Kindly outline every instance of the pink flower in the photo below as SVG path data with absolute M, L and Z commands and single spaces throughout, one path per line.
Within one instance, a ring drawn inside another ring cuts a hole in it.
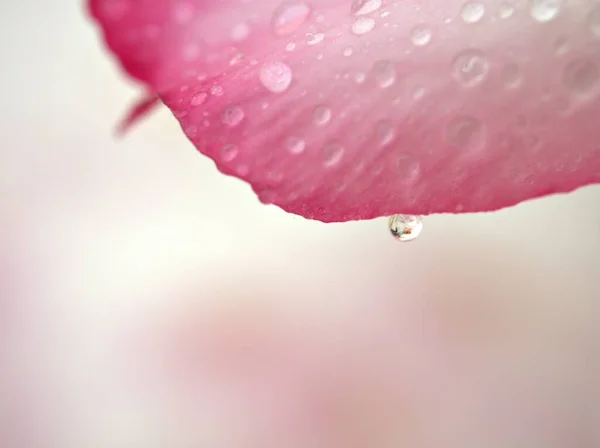
M 261 200 L 306 217 L 328 222 L 370 218 L 397 213 L 417 214 L 491 211 L 544 195 L 565 192 L 600 180 L 600 7 L 591 2 L 551 0 L 470 2 L 463 0 L 199 0 L 90 0 L 92 14 L 102 27 L 108 45 L 130 75 L 138 79 L 171 110 L 194 145 L 213 160 L 221 171 L 249 182 Z M 133 116 L 143 114 L 153 102 L 150 98 Z

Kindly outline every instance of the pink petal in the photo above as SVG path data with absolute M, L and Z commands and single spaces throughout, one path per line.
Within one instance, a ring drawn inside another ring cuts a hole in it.
M 544 0 L 467 2 L 455 0 L 410 1 L 404 0 L 259 0 L 90 0 L 92 12 L 103 28 L 108 45 L 129 73 L 150 87 L 174 113 L 188 137 L 200 151 L 213 159 L 221 171 L 248 181 L 264 203 L 274 203 L 287 211 L 323 221 L 366 219 L 400 212 L 413 214 L 490 211 L 543 195 L 568 191 L 600 180 L 600 100 L 600 7 L 589 1 Z
M 155 94 L 147 94 L 136 102 L 125 118 L 122 120 L 117 129 L 117 134 L 122 135 L 129 131 L 131 127 L 137 123 L 140 119 L 144 117 L 149 113 L 159 104 L 160 100 Z

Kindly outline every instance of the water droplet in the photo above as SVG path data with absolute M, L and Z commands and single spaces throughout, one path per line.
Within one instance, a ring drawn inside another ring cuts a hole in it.
M 484 17 L 485 13 L 485 7 L 483 4 L 476 2 L 468 2 L 463 5 L 460 13 L 462 20 L 466 23 L 475 23 L 480 21 Z
M 243 109 L 237 106 L 232 106 L 224 110 L 221 116 L 222 123 L 230 127 L 234 127 L 240 124 L 243 119 L 245 115 Z
M 361 84 L 365 81 L 366 77 L 365 73 L 361 72 L 358 72 L 354 75 L 354 79 L 356 83 Z
M 224 92 L 223 87 L 219 85 L 215 85 L 211 87 L 210 91 L 212 95 L 217 96 L 222 96 Z
M 366 15 L 371 13 L 375 11 L 380 8 L 382 4 L 382 0 L 353 0 L 351 8 L 352 12 L 356 15 Z
M 411 39 L 412 43 L 416 46 L 425 46 L 431 41 L 432 35 L 431 31 L 426 26 L 422 25 L 418 25 L 412 29 L 411 34 Z
M 313 122 L 318 126 L 323 126 L 327 124 L 331 119 L 332 114 L 331 109 L 325 106 L 318 106 L 314 109 L 313 116 Z
M 186 133 L 188 137 L 192 139 L 196 137 L 198 132 L 198 127 L 195 125 L 190 125 L 185 128 L 185 133 Z
M 325 34 L 323 33 L 307 33 L 306 36 L 306 41 L 308 45 L 313 45 L 317 44 L 321 42 L 325 39 Z
M 595 63 L 588 59 L 579 59 L 572 62 L 565 68 L 564 79 L 565 84 L 574 95 L 583 96 L 587 95 L 597 87 L 600 75 L 600 71 Z
M 547 22 L 554 19 L 559 13 L 562 5 L 562 0 L 532 0 L 531 5 L 531 16 L 539 22 Z
M 377 83 L 381 88 L 385 88 L 389 87 L 393 85 L 396 79 L 396 71 L 394 66 L 392 62 L 387 60 L 383 60 L 375 63 L 373 71 L 374 77 Z
M 467 50 L 458 54 L 453 61 L 453 73 L 455 78 L 461 83 L 465 85 L 470 86 L 480 83 L 486 76 L 489 70 L 489 63 L 483 52 L 476 50 Z
M 451 120 L 448 125 L 446 131 L 446 138 L 448 143 L 453 147 L 460 150 L 471 151 L 479 150 L 485 145 L 486 135 L 485 127 L 481 121 L 472 117 L 466 116 L 460 116 Z
M 327 167 L 332 167 L 338 164 L 342 160 L 344 152 L 344 148 L 338 142 L 332 142 L 325 145 L 323 149 L 323 155 L 324 165 Z
M 382 121 L 377 124 L 376 130 L 377 136 L 381 146 L 385 146 L 389 144 L 393 141 L 394 137 L 394 129 L 390 123 L 386 121 Z
M 587 21 L 588 27 L 591 33 L 596 37 L 600 38 L 600 6 L 595 6 L 590 12 L 587 17 Z
M 202 104 L 206 101 L 208 95 L 204 92 L 198 92 L 191 98 L 190 103 L 193 106 L 198 106 Z
M 517 87 L 520 83 L 520 71 L 518 65 L 512 63 L 506 65 L 503 69 L 501 74 L 504 85 L 508 88 L 512 88 Z
M 305 149 L 305 141 L 302 139 L 294 136 L 290 136 L 285 139 L 284 144 L 285 149 L 291 154 L 296 155 L 303 153 Z
M 284 36 L 292 34 L 307 20 L 311 12 L 310 6 L 301 1 L 287 1 L 279 6 L 274 13 L 272 21 L 272 27 L 275 33 L 280 36 Z
M 515 6 L 509 3 L 502 3 L 499 7 L 498 16 L 499 18 L 504 20 L 509 18 L 513 16 L 515 12 Z
M 259 78 L 264 87 L 274 93 L 282 93 L 288 89 L 292 81 L 292 70 L 285 63 L 277 61 L 273 61 L 267 63 L 260 68 Z
M 369 17 L 358 17 L 353 23 L 351 28 L 352 32 L 356 35 L 363 35 L 369 32 L 374 28 L 375 24 L 375 20 Z
M 414 215 L 406 215 L 398 214 L 390 217 L 388 221 L 388 227 L 393 237 L 400 242 L 409 242 L 415 240 L 421 233 L 423 229 L 423 222 L 422 217 Z
M 343 51 L 343 55 L 347 57 L 351 56 L 353 53 L 353 48 L 351 47 L 346 47 Z
M 226 162 L 230 162 L 234 160 L 237 156 L 239 152 L 239 150 L 237 146 L 232 144 L 225 144 L 221 149 L 221 157 L 222 161 Z
M 290 52 L 295 50 L 296 46 L 297 45 L 293 42 L 291 42 L 285 45 L 287 46 L 285 47 L 286 51 Z

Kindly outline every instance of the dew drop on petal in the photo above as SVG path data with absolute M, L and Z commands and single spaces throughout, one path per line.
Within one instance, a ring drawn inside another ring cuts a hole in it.
M 536 21 L 541 22 L 547 22 L 557 17 L 560 11 L 562 4 L 562 0 L 532 0 L 531 5 L 531 15 Z
M 318 106 L 314 109 L 313 116 L 313 121 L 315 125 L 319 126 L 323 126 L 327 124 L 331 120 L 332 114 L 331 109 L 325 106 Z
M 476 50 L 465 50 L 456 56 L 453 62 L 453 73 L 455 78 L 461 83 L 465 85 L 470 86 L 480 83 L 486 76 L 489 70 L 489 63 L 483 52 Z
M 358 17 L 353 23 L 351 28 L 352 32 L 356 35 L 363 35 L 369 32 L 374 28 L 375 24 L 375 20 L 369 17 Z
M 330 142 L 323 147 L 323 159 L 325 167 L 332 167 L 338 164 L 342 159 L 344 154 L 344 150 L 343 146 L 336 142 Z
M 412 29 L 411 34 L 411 39 L 412 43 L 416 46 L 424 46 L 428 44 L 431 40 L 432 36 L 430 29 L 422 25 L 418 25 Z
M 284 36 L 292 34 L 307 20 L 311 12 L 310 7 L 305 3 L 301 1 L 287 1 L 280 5 L 274 12 L 272 22 L 272 27 L 275 34 L 279 36 Z
M 378 85 L 382 88 L 386 88 L 391 86 L 395 83 L 396 77 L 396 71 L 394 65 L 391 61 L 385 60 L 374 63 L 373 75 Z
M 352 12 L 356 15 L 366 15 L 371 13 L 379 9 L 382 4 L 382 0 L 352 0 L 352 4 L 351 6 Z
M 204 92 L 201 92 L 197 93 L 191 98 L 190 103 L 193 106 L 198 106 L 202 104 L 206 101 L 208 95 Z
M 513 16 L 515 12 L 515 8 L 513 4 L 509 3 L 502 3 L 499 7 L 498 16 L 499 18 L 504 20 L 509 18 Z
M 232 144 L 225 144 L 221 149 L 221 157 L 222 161 L 226 162 L 230 162 L 234 160 L 237 156 L 239 152 L 239 150 L 237 146 Z
M 305 148 L 305 141 L 302 139 L 294 136 L 290 136 L 285 139 L 284 143 L 284 147 L 289 153 L 294 155 L 298 155 L 304 152 Z
M 219 85 L 215 85 L 213 86 L 212 86 L 210 91 L 212 95 L 217 96 L 222 96 L 224 92 L 223 87 Z
M 415 240 L 421 233 L 423 229 L 423 221 L 422 217 L 414 215 L 406 215 L 398 214 L 390 217 L 388 221 L 388 227 L 392 236 L 397 240 L 401 242 L 409 242 Z
M 292 70 L 285 63 L 277 61 L 273 61 L 267 63 L 261 67 L 259 75 L 260 80 L 264 87 L 274 93 L 282 93 L 288 89 L 292 80 Z
M 475 118 L 468 116 L 460 116 L 451 120 L 448 125 L 446 131 L 446 138 L 448 143 L 454 148 L 459 150 L 470 151 L 479 150 L 485 145 L 486 137 L 486 131 L 482 122 Z
M 394 129 L 390 123 L 386 121 L 382 121 L 377 124 L 376 129 L 377 137 L 379 141 L 381 146 L 385 146 L 389 144 L 393 141 L 395 134 Z
M 243 109 L 237 106 L 232 106 L 224 110 L 221 116 L 222 123 L 230 127 L 234 127 L 241 123 L 245 115 Z
M 468 2 L 463 5 L 460 13 L 462 20 L 466 23 L 475 23 L 480 21 L 484 17 L 485 13 L 485 7 L 482 3 L 474 2 Z
M 309 45 L 315 45 L 321 42 L 325 39 L 325 34 L 323 33 L 307 33 L 306 36 L 306 43 Z
M 356 83 L 361 84 L 365 81 L 366 77 L 366 74 L 363 72 L 358 72 L 354 75 L 354 79 Z

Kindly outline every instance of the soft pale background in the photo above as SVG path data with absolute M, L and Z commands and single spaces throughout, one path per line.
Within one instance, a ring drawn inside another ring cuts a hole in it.
M 84 18 L 80 2 L 49 0 L 4 1 L 0 7 L 1 62 L 0 157 L 2 279 L 0 322 L 0 434 L 10 447 L 114 448 L 127 447 L 208 446 L 213 433 L 231 433 L 234 421 L 203 427 L 219 402 L 190 391 L 217 389 L 202 382 L 191 367 L 165 368 L 197 356 L 196 339 L 222 341 L 205 321 L 190 326 L 201 333 L 178 332 L 195 313 L 202 317 L 217 315 L 226 322 L 242 317 L 261 330 L 278 320 L 297 324 L 300 337 L 285 350 L 295 351 L 298 344 L 348 371 L 358 371 L 363 364 L 399 372 L 397 386 L 415 396 L 405 405 L 420 423 L 410 426 L 397 417 L 401 440 L 412 440 L 411 446 L 454 447 L 600 447 L 600 320 L 600 188 L 587 188 L 570 195 L 543 199 L 493 214 L 430 217 L 419 241 L 409 245 L 396 244 L 387 234 L 385 220 L 331 225 L 309 222 L 258 203 L 248 186 L 217 173 L 212 162 L 196 153 L 164 109 L 141 124 L 122 141 L 112 136 L 115 123 L 138 93 L 104 53 L 95 30 Z M 365 405 L 359 419 L 380 417 L 381 405 Z M 277 309 L 274 320 L 264 316 L 259 300 Z M 331 353 L 321 346 L 322 339 L 336 340 Z M 233 304 L 224 312 L 210 308 L 216 302 Z M 396 358 L 405 360 L 394 370 L 388 365 Z M 264 331 L 277 340 L 277 329 Z

